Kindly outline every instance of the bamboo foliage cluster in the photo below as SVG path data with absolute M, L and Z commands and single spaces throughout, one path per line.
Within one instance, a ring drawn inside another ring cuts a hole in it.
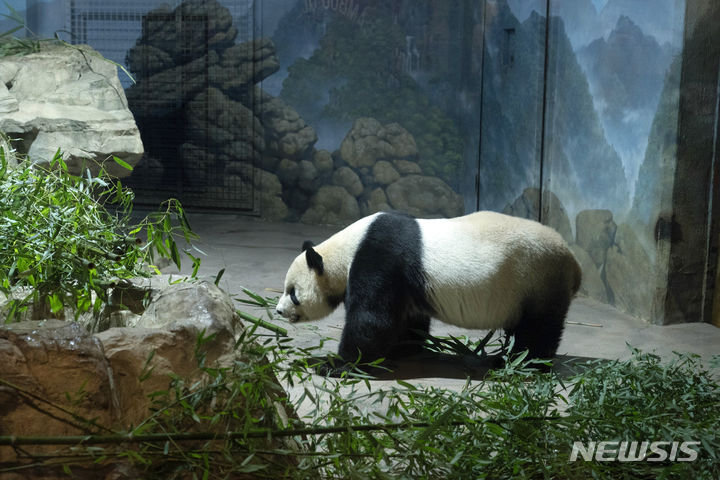
M 720 425 L 720 386 L 716 380 L 720 357 L 708 370 L 697 356 L 677 354 L 675 359 L 664 363 L 657 356 L 633 350 L 629 361 L 591 361 L 563 379 L 557 373 L 539 373 L 520 358 L 457 391 L 400 381 L 382 387 L 360 374 L 349 374 L 342 380 L 317 378 L 297 357 L 306 358 L 315 350 L 290 348 L 287 338 L 260 334 L 254 325 L 235 344 L 243 359 L 226 368 L 206 364 L 201 347 L 209 338 L 199 337 L 196 352 L 199 369 L 207 374 L 208 381 L 191 383 L 180 377 L 173 378 L 169 389 L 155 393 L 152 415 L 131 430 L 53 438 L 0 437 L 0 445 L 58 445 L 55 455 L 22 457 L 14 465 L 0 465 L 0 472 L 46 466 L 63 466 L 70 473 L 77 473 L 83 466 L 121 461 L 131 462 L 143 478 L 356 478 L 360 479 L 507 478 L 626 478 L 630 479 L 717 478 L 720 473 L 720 447 L 715 435 Z M 693 440 L 699 442 L 698 459 L 693 462 L 629 462 L 567 461 L 574 441 L 612 441 L 657 439 L 662 441 Z M 278 421 L 277 408 L 291 412 L 302 403 L 313 406 L 301 419 L 291 416 L 287 422 Z M 278 384 L 276 375 L 282 375 L 282 384 L 302 386 L 303 394 L 290 398 Z
M 17 158 L 6 142 L 0 149 L 0 291 L 7 303 L 3 310 L 5 321 L 17 320 L 31 306 L 34 318 L 48 317 L 65 318 L 66 309 L 76 317 L 82 313 L 91 312 L 97 315 L 108 300 L 108 290 L 124 279 L 140 276 L 148 276 L 153 272 L 152 264 L 160 257 L 170 258 L 179 268 L 181 263 L 180 249 L 175 237 L 182 237 L 189 246 L 194 238 L 181 203 L 172 198 L 163 203 L 160 210 L 135 222 L 132 217 L 133 193 L 122 185 L 120 180 L 110 178 L 102 171 L 95 177 L 86 170 L 85 176 L 76 176 L 69 172 L 59 150 L 46 167 Z M 197 272 L 201 260 L 186 249 L 186 253 L 193 262 L 193 275 Z M 126 168 L 131 167 L 118 157 L 115 162 Z

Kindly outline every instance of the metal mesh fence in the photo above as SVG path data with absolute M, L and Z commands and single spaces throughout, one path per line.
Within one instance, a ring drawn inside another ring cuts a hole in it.
M 230 92 L 221 90 L 215 79 L 228 73 L 216 68 L 230 47 L 241 56 L 252 58 L 252 43 L 245 43 L 253 37 L 253 0 L 151 2 L 134 0 L 75 0 L 70 2 L 69 21 L 73 42 L 89 44 L 107 58 L 124 67 L 135 79 L 120 72 L 121 81 L 142 136 L 146 154 L 127 182 L 135 191 L 137 204 L 155 205 L 169 197 L 179 198 L 186 206 L 257 213 L 253 176 L 255 160 L 259 153 L 252 140 L 256 138 L 252 86 Z

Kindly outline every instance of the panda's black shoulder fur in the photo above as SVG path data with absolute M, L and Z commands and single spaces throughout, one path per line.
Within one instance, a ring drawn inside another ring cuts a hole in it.
M 387 353 L 387 346 L 415 337 L 415 331 L 428 331 L 432 309 L 426 297 L 426 284 L 423 263 L 423 241 L 418 221 L 410 216 L 398 213 L 382 213 L 370 224 L 358 246 L 350 267 L 347 288 L 345 296 L 346 322 L 340 345 L 340 355 L 348 361 L 358 358 L 358 351 L 362 352 L 364 358 L 376 358 Z

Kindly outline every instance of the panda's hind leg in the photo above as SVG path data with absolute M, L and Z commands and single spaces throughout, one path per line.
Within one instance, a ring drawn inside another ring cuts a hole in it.
M 566 294 L 558 292 L 552 295 L 546 295 L 541 298 L 527 298 L 522 306 L 522 313 L 519 323 L 511 329 L 506 329 L 506 333 L 514 336 L 514 344 L 510 353 L 515 354 L 528 350 L 528 359 L 552 359 L 557 352 L 564 328 L 565 319 L 572 299 Z

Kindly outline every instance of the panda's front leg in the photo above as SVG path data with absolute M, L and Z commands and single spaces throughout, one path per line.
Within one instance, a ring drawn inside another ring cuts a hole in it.
M 390 352 L 391 346 L 397 342 L 399 332 L 399 328 L 393 320 L 389 312 L 381 311 L 369 311 L 348 311 L 338 351 L 339 356 L 347 362 L 355 362 L 360 361 L 364 363 L 387 357 Z
M 388 309 L 380 308 L 377 303 L 373 305 L 346 305 L 346 321 L 342 334 L 338 351 L 338 358 L 330 358 L 316 369 L 319 373 L 332 376 L 340 376 L 345 372 L 359 370 L 368 373 L 379 373 L 379 369 L 366 365 L 376 360 L 390 356 L 402 330 L 401 326 Z

